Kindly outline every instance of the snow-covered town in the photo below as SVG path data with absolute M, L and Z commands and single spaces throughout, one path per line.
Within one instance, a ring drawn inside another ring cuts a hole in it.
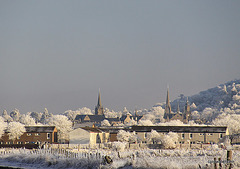
M 25 0 L 18 1 L 0 0 L 0 168 L 7 169 L 233 169 L 240 169 L 240 12 L 240 1 L 228 0 L 203 0 L 199 1 L 183 0 L 121 0 L 117 1 L 101 0 L 41 0 L 37 1 Z
M 72 168 L 165 168 L 212 168 L 222 166 L 240 168 L 240 137 L 240 114 L 240 80 L 235 80 L 200 93 L 190 97 L 183 96 L 177 101 L 170 102 L 169 94 L 170 90 L 167 89 L 165 103 L 154 105 L 150 110 L 136 110 L 132 113 L 125 108 L 122 112 L 115 112 L 103 107 L 100 92 L 98 94 L 97 103 L 94 111 L 85 107 L 75 111 L 69 110 L 60 115 L 53 115 L 46 109 L 42 112 L 30 112 L 26 114 L 22 114 L 16 109 L 9 113 L 5 109 L 0 118 L 0 132 L 1 136 L 0 141 L 0 165 L 7 166 L 29 168 Z M 185 104 L 180 105 L 180 100 L 184 100 Z

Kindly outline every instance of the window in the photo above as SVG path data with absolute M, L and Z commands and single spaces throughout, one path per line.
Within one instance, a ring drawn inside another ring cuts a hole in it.
M 192 140 L 192 136 L 193 136 L 191 132 L 189 135 L 190 140 L 191 138 Z
M 186 138 L 185 137 L 184 133 L 183 135 L 182 133 L 182 139 Z
M 50 139 L 50 135 L 51 137 L 50 133 L 47 133 L 47 139 Z
M 198 135 L 202 136 L 205 134 L 201 133 Z
M 147 138 L 147 132 L 144 133 L 144 138 Z
M 223 138 L 223 134 L 221 132 L 219 135 L 219 138 Z
M 213 134 L 212 133 L 208 133 L 208 136 L 212 136 Z
M 223 138 L 223 134 L 221 132 L 219 135 L 219 138 Z
M 29 144 L 28 140 L 26 143 L 25 141 L 25 144 Z
M 27 133 L 27 136 L 31 136 L 33 134 L 31 133 Z
M 35 133 L 35 136 L 40 136 L 40 133 Z

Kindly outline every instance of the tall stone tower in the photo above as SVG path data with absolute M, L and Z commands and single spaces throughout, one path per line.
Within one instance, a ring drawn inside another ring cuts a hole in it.
M 185 123 L 188 123 L 191 117 L 191 115 L 190 106 L 188 100 L 188 96 L 187 99 L 184 109 L 184 117 L 183 118 Z
M 170 117 L 169 117 L 171 113 L 171 107 L 169 97 L 169 87 L 167 91 L 166 103 L 165 108 L 164 119 L 166 119 L 166 121 L 169 121 Z
M 104 110 L 103 109 L 101 102 L 100 89 L 99 91 L 98 98 L 98 102 L 96 107 L 95 108 L 95 115 L 103 115 Z

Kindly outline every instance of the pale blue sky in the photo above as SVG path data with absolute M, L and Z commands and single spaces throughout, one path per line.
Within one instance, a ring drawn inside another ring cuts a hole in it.
M 122 110 L 124 106 L 131 110 L 143 108 L 151 108 L 156 102 L 165 102 L 167 85 L 170 87 L 170 99 L 174 100 L 182 93 L 189 96 L 227 81 L 240 78 L 240 1 L 207 0 L 197 1 L 158 1 L 127 0 L 115 1 L 77 1 L 70 0 L 36 1 L 28 0 L 16 1 L 0 0 L 0 112 L 5 108 L 9 112 L 15 108 L 19 109 L 22 114 L 31 111 L 43 112 L 45 107 L 52 113 L 61 113 L 69 109 L 73 110 L 83 107 L 94 109 L 97 102 L 98 89 L 101 89 L 103 106 L 118 111 Z

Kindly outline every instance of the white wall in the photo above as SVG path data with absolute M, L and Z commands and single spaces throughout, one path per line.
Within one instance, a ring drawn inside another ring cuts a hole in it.
M 76 129 L 70 132 L 69 135 L 69 143 L 72 144 L 89 144 L 90 142 L 90 133 L 87 131 L 83 129 L 79 128 L 77 129 Z

